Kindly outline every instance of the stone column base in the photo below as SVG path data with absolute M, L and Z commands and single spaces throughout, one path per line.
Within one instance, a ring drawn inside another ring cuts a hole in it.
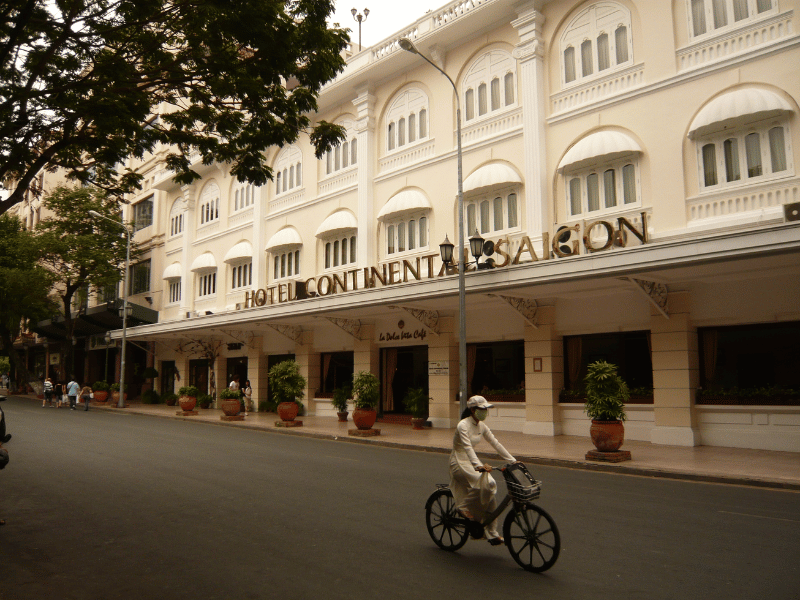
M 554 437 L 562 434 L 561 423 L 556 422 L 525 421 L 522 432 L 529 435 L 536 435 Z
M 651 443 L 665 445 L 688 446 L 699 446 L 699 433 L 695 430 L 689 427 L 672 427 L 656 426 L 651 431 Z

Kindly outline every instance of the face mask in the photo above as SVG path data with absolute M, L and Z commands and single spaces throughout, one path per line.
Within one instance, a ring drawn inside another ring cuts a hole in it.
M 488 415 L 488 410 L 484 409 L 477 409 L 474 414 L 475 418 L 479 421 L 482 421 L 486 419 Z

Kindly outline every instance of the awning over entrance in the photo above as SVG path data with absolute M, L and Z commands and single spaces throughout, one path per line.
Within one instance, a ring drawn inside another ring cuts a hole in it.
M 418 210 L 431 210 L 432 206 L 430 202 L 422 192 L 417 190 L 404 190 L 393 196 L 383 207 L 379 212 L 377 216 L 377 220 L 387 220 L 397 215 Z
M 787 101 L 774 92 L 768 90 L 755 88 L 746 88 L 728 92 L 714 99 L 701 109 L 691 124 L 688 136 L 692 138 L 738 124 L 755 120 L 792 112 L 792 108 Z
M 74 332 L 76 336 L 86 336 L 103 334 L 108 331 L 122 328 L 122 319 L 118 314 L 124 302 L 120 299 L 107 303 L 89 308 L 84 314 L 74 316 L 75 322 Z M 127 323 L 129 327 L 158 323 L 158 312 L 150 308 L 135 303 L 129 302 L 128 305 L 131 310 Z M 30 329 L 50 339 L 66 339 L 66 332 L 63 316 L 58 316 L 53 319 L 40 322 Z
M 569 168 L 576 168 L 602 157 L 609 159 L 631 153 L 641 152 L 641 147 L 633 138 L 626 134 L 616 131 L 601 131 L 589 135 L 583 138 L 570 148 L 560 162 L 558 167 L 560 171 Z

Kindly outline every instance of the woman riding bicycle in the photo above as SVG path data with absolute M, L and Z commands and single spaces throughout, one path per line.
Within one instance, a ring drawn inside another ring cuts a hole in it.
M 495 497 L 497 488 L 496 480 L 488 473 L 493 469 L 490 465 L 482 463 L 475 453 L 474 446 L 483 439 L 490 443 L 501 457 L 509 462 L 517 462 L 515 458 L 500 444 L 484 422 L 488 414 L 488 409 L 492 407 L 483 396 L 473 396 L 467 401 L 467 406 L 456 428 L 450 460 L 450 487 L 455 503 L 456 509 L 466 518 L 480 521 L 497 508 Z M 497 531 L 497 521 L 494 520 L 484 528 L 490 545 L 499 545 L 504 541 Z

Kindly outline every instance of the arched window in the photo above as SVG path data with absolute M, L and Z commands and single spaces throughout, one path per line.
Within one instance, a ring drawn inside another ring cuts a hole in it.
M 412 88 L 401 92 L 392 102 L 386 117 L 386 134 L 387 138 L 386 147 L 387 151 L 391 152 L 409 145 L 418 143 L 427 138 L 427 116 L 428 98 L 420 89 Z
M 210 182 L 204 188 L 200 196 L 199 205 L 200 226 L 206 225 L 219 219 L 220 215 L 220 190 L 216 183 Z
M 510 54 L 502 50 L 492 50 L 478 57 L 470 66 L 466 73 L 462 85 L 465 108 L 465 120 L 469 122 L 477 118 L 485 117 L 503 109 L 516 105 L 515 97 L 516 61 Z
M 771 15 L 777 12 L 777 0 L 688 0 L 691 19 L 691 35 L 695 37 L 721 33 L 739 26 Z
M 598 2 L 580 11 L 568 24 L 561 38 L 562 76 L 565 85 L 604 75 L 631 64 L 632 58 L 631 19 L 629 9 L 615 2 Z
M 233 202 L 231 208 L 233 214 L 248 209 L 253 206 L 260 189 L 253 184 L 234 181 L 232 197 Z
M 297 146 L 292 145 L 282 149 L 277 157 L 273 168 L 276 173 L 276 195 L 278 195 L 300 188 L 302 184 L 302 154 L 300 150 Z
M 180 235 L 183 233 L 184 225 L 184 215 L 183 202 L 180 197 L 173 202 L 170 212 L 169 219 L 169 236 L 171 237 Z
M 335 123 L 345 128 L 345 140 L 335 147 L 325 153 L 325 175 L 332 175 L 339 172 L 353 167 L 357 165 L 357 141 L 355 127 L 355 121 L 349 117 L 343 117 L 336 120 Z

